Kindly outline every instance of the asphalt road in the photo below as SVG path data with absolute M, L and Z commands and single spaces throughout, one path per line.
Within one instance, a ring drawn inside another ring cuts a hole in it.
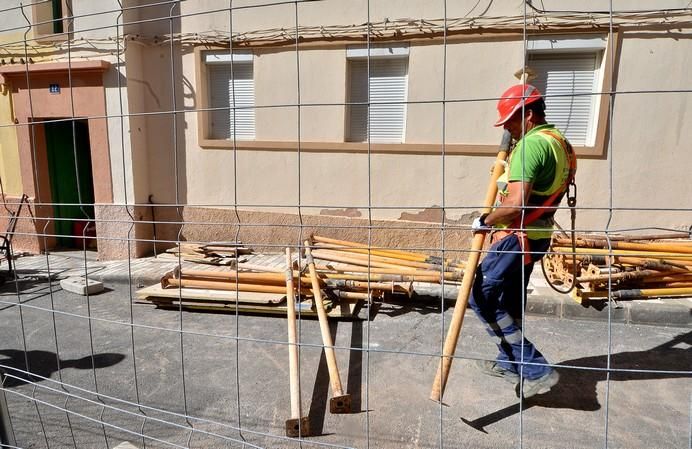
M 178 312 L 132 302 L 128 287 L 110 285 L 111 290 L 87 299 L 40 280 L 21 282 L 19 297 L 11 284 L 0 288 L 0 365 L 15 376 L 6 378 L 5 390 L 18 446 L 25 448 L 112 448 L 126 440 L 140 447 L 248 448 L 351 447 L 363 448 L 686 448 L 690 448 L 692 381 L 692 331 L 684 329 L 527 317 L 526 332 L 552 363 L 560 365 L 561 382 L 549 393 L 520 403 L 510 383 L 483 375 L 473 367 L 473 358 L 494 358 L 495 347 L 474 315 L 468 312 L 442 406 L 428 399 L 444 334 L 440 309 L 433 303 L 383 305 L 370 321 L 343 321 L 332 325 L 342 383 L 352 396 L 355 414 L 333 415 L 328 411 L 329 384 L 317 320 L 300 320 L 301 384 L 304 410 L 316 435 L 298 442 L 284 437 L 284 422 L 290 416 L 285 318 L 224 314 Z M 13 368 L 28 369 L 35 377 L 23 376 Z M 447 323 L 451 317 L 451 308 L 443 313 Z

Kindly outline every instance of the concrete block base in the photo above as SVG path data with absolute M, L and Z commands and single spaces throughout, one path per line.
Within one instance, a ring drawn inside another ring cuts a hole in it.
M 81 295 L 94 294 L 101 293 L 104 289 L 103 283 L 92 279 L 86 279 L 82 277 L 71 277 L 66 279 L 61 280 L 60 284 L 63 290 Z

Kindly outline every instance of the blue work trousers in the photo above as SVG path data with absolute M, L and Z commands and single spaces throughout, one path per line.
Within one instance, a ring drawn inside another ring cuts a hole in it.
M 522 320 L 528 282 L 533 269 L 533 263 L 524 264 L 524 256 L 520 242 L 515 234 L 511 234 L 491 245 L 487 255 L 477 269 L 469 303 L 480 319 L 486 324 L 488 333 L 494 338 L 499 349 L 497 362 L 500 367 L 518 373 L 523 365 L 523 376 L 527 379 L 536 379 L 548 373 L 552 368 L 541 364 L 547 364 L 546 360 L 533 344 L 522 336 Z M 540 260 L 549 247 L 550 239 L 530 240 L 530 248 L 532 263 Z

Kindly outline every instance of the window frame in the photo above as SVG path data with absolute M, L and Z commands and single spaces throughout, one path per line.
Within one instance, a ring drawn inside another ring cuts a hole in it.
M 209 72 L 206 57 L 215 53 L 227 52 L 230 59 L 231 54 L 228 48 L 218 47 L 195 47 L 196 81 L 198 95 L 197 98 L 199 106 L 197 117 L 198 139 L 200 147 L 205 148 L 232 148 L 256 141 L 257 129 L 256 117 L 254 118 L 255 122 L 253 126 L 253 139 L 243 139 L 232 136 L 228 139 L 211 138 L 211 110 Z M 233 61 L 241 64 L 250 62 L 249 63 L 253 64 L 253 89 L 254 87 L 254 53 L 247 50 L 233 50 Z M 225 62 L 220 61 L 215 64 L 224 64 Z
M 32 4 L 32 17 L 33 21 L 32 26 L 34 37 L 40 40 L 47 40 L 60 41 L 72 38 L 74 20 L 72 17 L 72 0 L 51 0 Z M 55 17 L 56 7 L 60 10 L 60 17 Z M 62 31 L 55 31 L 56 26 L 62 27 Z
M 346 105 L 344 113 L 345 118 L 344 125 L 344 143 L 368 144 L 367 142 L 385 144 L 404 144 L 406 141 L 406 134 L 407 116 L 408 110 L 407 106 L 409 86 L 408 70 L 409 62 L 409 47 L 408 43 L 391 43 L 389 44 L 373 44 L 369 47 L 360 45 L 356 46 L 348 46 L 346 49 L 346 68 L 347 72 L 346 77 L 347 82 L 346 103 L 352 103 L 352 97 L 353 63 L 358 62 L 367 61 L 369 53 L 370 60 L 405 60 L 406 67 L 405 84 L 403 95 L 403 113 L 401 119 L 401 136 L 399 141 L 390 141 L 373 139 L 368 127 L 371 115 L 366 105 L 366 135 L 364 140 L 352 140 L 353 131 L 351 128 L 352 109 L 354 105 Z M 370 73 L 366 73 L 366 93 L 370 83 Z
M 607 58 L 608 48 L 608 35 L 600 33 L 586 34 L 535 35 L 528 38 L 526 49 L 527 55 L 527 65 L 531 67 L 530 55 L 558 58 L 564 56 L 593 55 L 596 60 L 594 71 L 594 77 L 589 115 L 588 130 L 583 144 L 574 146 L 579 154 L 598 152 L 598 147 L 605 144 L 605 129 L 607 122 L 604 123 L 603 118 L 607 119 L 608 106 L 607 95 L 596 95 L 600 92 L 604 92 L 607 85 L 605 76 L 610 66 Z
M 497 154 L 498 144 L 454 143 L 384 143 L 340 142 L 275 140 L 233 141 L 205 139 L 205 135 L 207 99 L 206 82 L 201 82 L 206 78 L 201 53 L 205 51 L 225 49 L 224 47 L 204 45 L 195 47 L 197 97 L 200 110 L 198 110 L 198 145 L 204 149 L 229 149 L 253 151 L 298 151 L 324 153 L 335 152 L 361 154 L 369 153 L 378 154 L 397 154 L 440 155 L 443 147 L 446 155 L 489 156 Z M 605 29 L 588 29 L 576 27 L 560 33 L 559 36 L 586 36 L 596 34 L 606 36 L 607 42 L 602 64 L 603 72 L 600 101 L 596 103 L 599 113 L 596 129 L 596 138 L 593 146 L 574 146 L 578 158 L 601 159 L 607 158 L 610 108 L 610 96 L 611 84 L 614 88 L 622 36 L 618 28 L 614 28 L 612 34 Z M 300 44 L 302 49 L 319 48 L 331 48 L 345 50 L 352 42 L 335 41 L 333 42 L 308 42 Z M 442 39 L 425 37 L 405 39 L 408 45 L 442 45 Z M 447 42 L 471 42 L 488 38 L 479 35 L 450 36 Z M 517 30 L 496 37 L 506 42 L 517 41 L 521 43 L 523 35 Z M 538 30 L 533 36 L 557 35 L 554 31 L 550 33 L 542 33 Z M 294 44 L 275 47 L 290 47 L 290 51 L 295 51 Z M 389 41 L 390 47 L 395 42 Z M 501 92 L 502 86 L 498 86 Z

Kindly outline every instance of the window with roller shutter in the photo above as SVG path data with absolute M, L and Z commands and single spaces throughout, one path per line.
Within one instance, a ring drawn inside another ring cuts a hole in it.
M 563 131 L 572 144 L 576 146 L 589 146 L 594 145 L 598 116 L 597 106 L 600 100 L 598 92 L 605 40 L 599 37 L 590 38 L 540 39 L 529 41 L 528 54 L 528 66 L 536 72 L 537 77 L 532 82 L 545 96 L 547 121 Z
M 364 142 L 369 140 L 375 143 L 398 143 L 404 141 L 406 113 L 408 61 L 408 47 L 393 48 L 381 47 L 370 48 L 370 56 L 368 65 L 367 49 L 355 49 L 348 52 L 349 87 L 347 112 L 348 122 L 346 140 L 353 142 Z M 368 107 L 368 88 L 370 106 Z
M 235 138 L 241 140 L 255 140 L 255 113 L 254 109 L 255 99 L 252 54 L 245 54 L 212 53 L 205 55 L 205 61 L 207 65 L 209 101 L 209 138 L 231 140 Z

